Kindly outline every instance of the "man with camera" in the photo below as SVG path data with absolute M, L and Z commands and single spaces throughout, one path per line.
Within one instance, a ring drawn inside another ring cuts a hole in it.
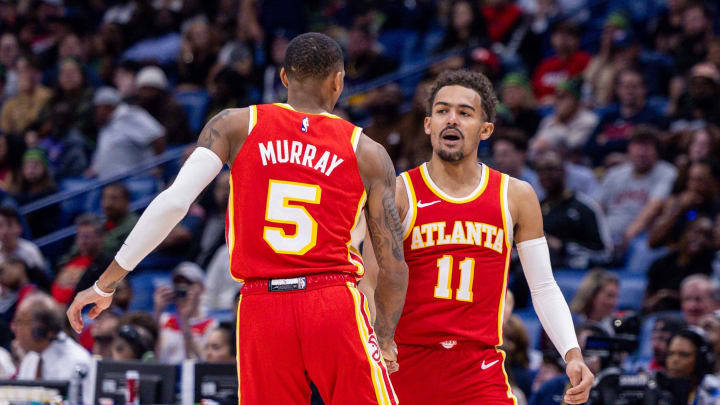
M 181 262 L 172 272 L 172 286 L 159 286 L 154 293 L 155 314 L 160 332 L 157 347 L 157 356 L 159 360 L 170 363 L 179 363 L 186 359 L 200 359 L 204 344 L 212 330 L 217 326 L 217 322 L 214 318 L 204 316 L 201 310 L 200 300 L 204 290 L 204 272 L 197 264 L 190 262 Z M 175 313 L 165 312 L 170 304 L 175 304 Z

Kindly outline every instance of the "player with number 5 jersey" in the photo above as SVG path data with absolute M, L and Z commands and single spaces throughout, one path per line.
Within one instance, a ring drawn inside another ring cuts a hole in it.
M 94 304 L 89 316 L 93 318 L 110 305 L 115 285 L 161 242 L 186 213 L 190 205 L 226 164 L 231 167 L 226 232 L 232 277 L 244 283 L 237 317 L 239 405 L 309 404 L 313 382 L 327 405 L 394 405 L 398 403 L 388 375 L 397 368 L 394 333 L 403 306 L 407 284 L 407 267 L 403 258 L 401 224 L 395 205 L 395 171 L 386 150 L 363 134 L 360 128 L 330 113 L 343 90 L 344 68 L 342 51 L 336 42 L 323 34 L 307 33 L 294 38 L 288 45 L 280 77 L 288 92 L 287 104 L 271 104 L 224 110 L 211 119 L 201 132 L 198 145 L 183 166 L 173 184 L 150 203 L 111 264 L 91 289 L 80 292 L 68 310 L 69 321 L 78 334 L 82 329 L 82 307 Z M 377 308 L 375 322 L 371 321 L 365 295 L 356 287 L 365 270 L 351 232 L 359 225 L 364 214 L 381 270 L 375 298 Z
M 409 270 L 409 282 L 405 306 L 396 333 L 400 369 L 391 377 L 399 399 L 405 405 L 507 405 L 516 404 L 504 367 L 505 354 L 498 348 L 502 343 L 503 314 L 511 250 L 515 241 L 539 318 L 556 348 L 567 362 L 567 373 L 573 386 L 565 393 L 564 402 L 573 404 L 586 402 L 594 378 L 583 361 L 576 338 L 569 309 L 552 275 L 547 244 L 543 235 L 542 217 L 537 197 L 529 185 L 478 162 L 477 147 L 492 135 L 497 100 L 490 82 L 482 74 L 465 71 L 450 71 L 440 75 L 430 93 L 424 128 L 431 141 L 433 152 L 430 161 L 398 176 L 395 202 L 403 222 L 404 251 Z

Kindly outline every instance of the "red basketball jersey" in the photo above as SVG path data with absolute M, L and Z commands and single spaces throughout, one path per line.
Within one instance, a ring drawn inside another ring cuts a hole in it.
M 402 174 L 409 202 L 409 210 L 404 222 L 404 251 L 409 270 L 409 282 L 404 310 L 397 328 L 396 341 L 402 344 L 427 345 L 450 344 L 454 341 L 474 341 L 493 346 L 502 344 L 502 318 L 512 237 L 512 225 L 507 203 L 508 176 L 483 165 L 480 182 L 475 190 L 465 198 L 453 198 L 436 186 L 430 178 L 426 163 Z
M 286 104 L 250 106 L 249 134 L 233 163 L 230 178 L 231 187 L 226 222 L 226 237 L 230 255 L 230 270 L 233 277 L 240 280 L 252 279 L 287 278 L 326 272 L 347 272 L 362 276 L 363 270 L 362 263 L 350 246 L 351 238 L 350 233 L 359 218 L 366 196 L 355 153 L 361 132 L 360 128 L 332 114 L 309 114 L 296 111 Z

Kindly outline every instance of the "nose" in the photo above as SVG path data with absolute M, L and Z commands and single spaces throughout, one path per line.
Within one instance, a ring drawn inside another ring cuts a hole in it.
M 454 110 L 450 110 L 447 115 L 447 125 L 449 126 L 453 126 L 457 125 L 457 118 L 458 118 L 457 114 Z

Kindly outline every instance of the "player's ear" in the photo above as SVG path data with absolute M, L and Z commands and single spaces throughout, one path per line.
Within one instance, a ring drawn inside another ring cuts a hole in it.
M 492 134 L 494 130 L 494 124 L 491 122 L 484 122 L 482 125 L 480 132 L 480 139 L 483 141 L 488 139 Z
M 345 73 L 344 70 L 342 70 L 335 73 L 333 80 L 333 90 L 338 93 L 342 93 L 344 86 L 344 77 Z
M 282 84 L 287 88 L 288 88 L 288 82 L 287 73 L 284 68 L 282 66 L 279 73 Z
M 430 125 L 431 119 L 429 116 L 426 116 L 424 120 L 424 130 L 426 135 L 430 135 L 431 133 L 431 129 Z

